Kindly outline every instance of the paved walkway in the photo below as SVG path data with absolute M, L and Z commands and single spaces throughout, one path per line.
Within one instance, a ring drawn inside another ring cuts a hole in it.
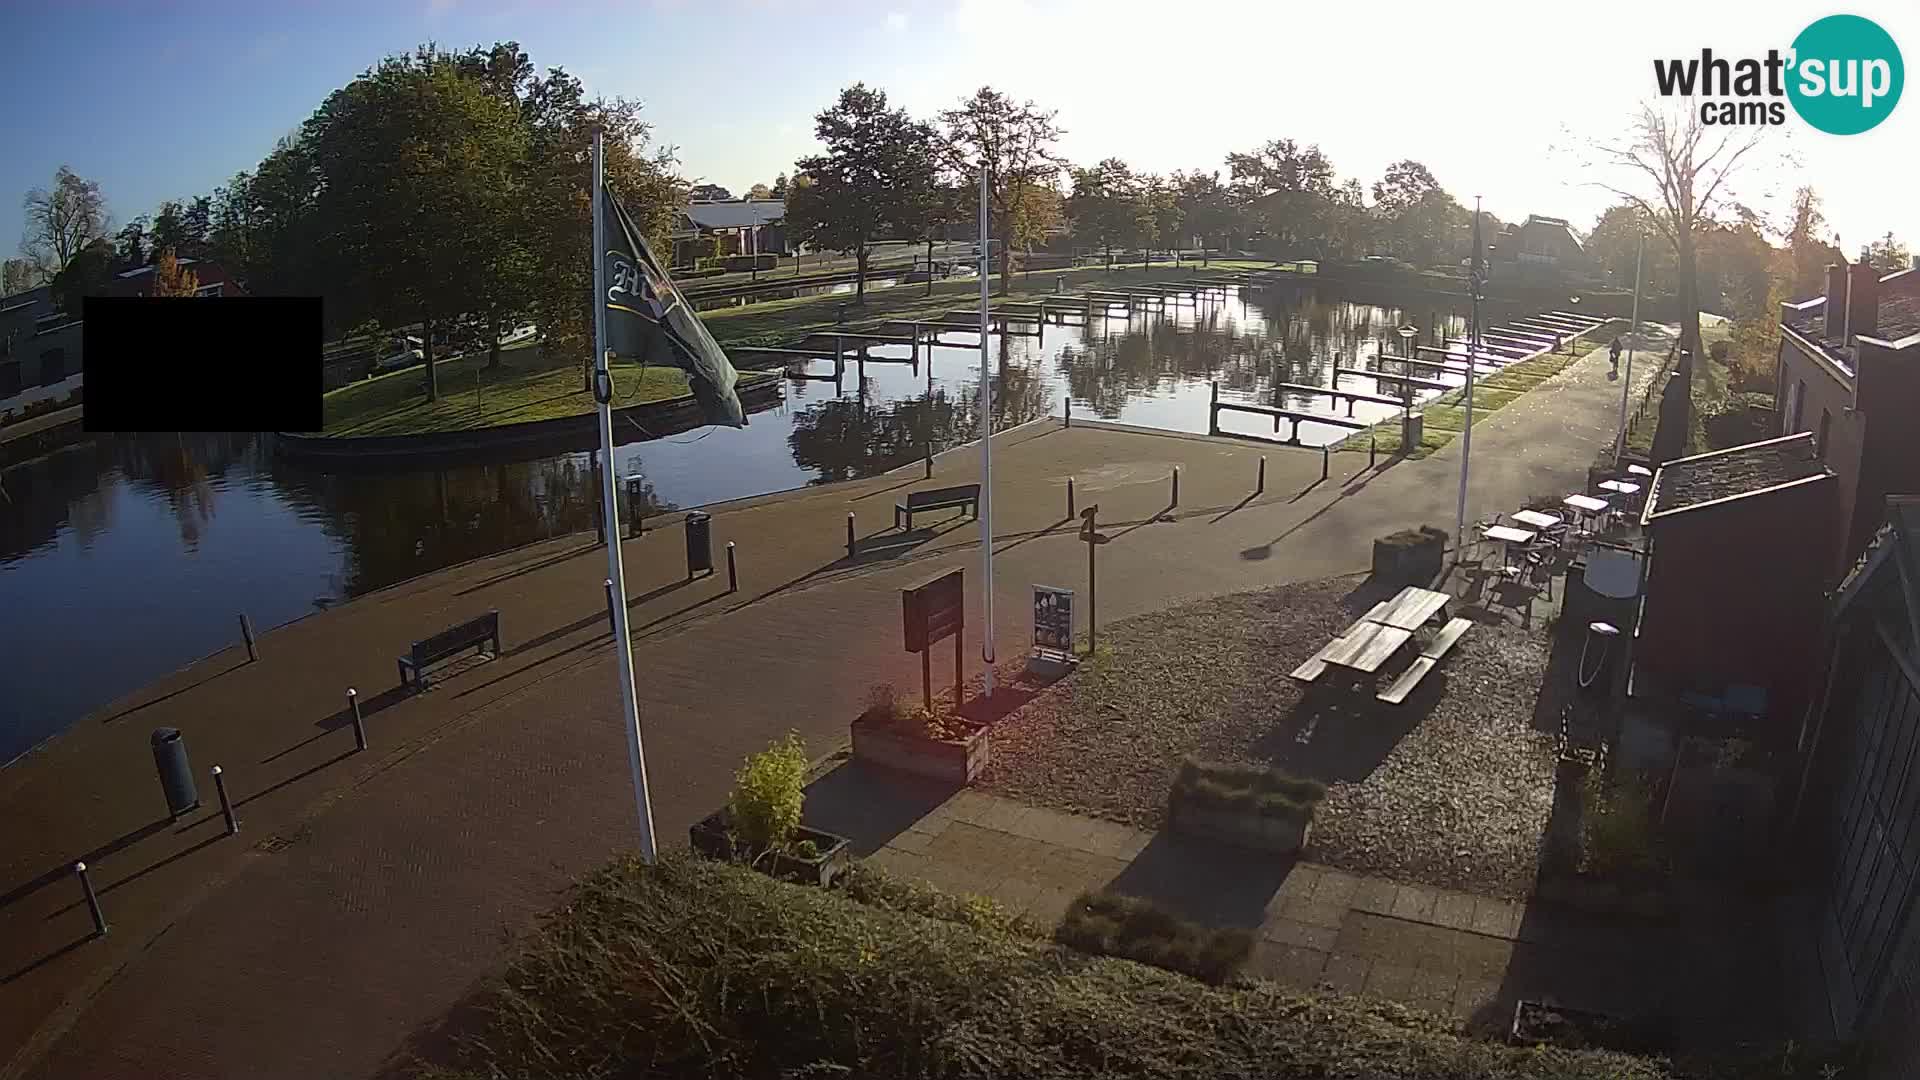
M 633 840 L 633 811 L 602 599 L 604 552 L 574 537 L 478 561 L 358 599 L 263 635 L 259 663 L 230 648 L 104 710 L 0 775 L 0 998 L 0 1076 L 154 1076 L 367 1075 L 413 1026 L 432 1020 L 489 969 L 567 880 Z M 917 677 L 898 641 L 898 589 L 958 564 L 977 575 L 977 527 L 938 519 L 912 538 L 892 535 L 892 502 L 920 480 L 917 467 L 897 474 L 715 508 L 715 542 L 739 541 L 740 590 L 720 576 L 685 581 L 678 528 L 661 528 L 624 545 L 656 820 L 665 844 L 722 800 L 740 758 L 792 727 L 822 751 L 840 742 L 869 684 Z M 996 628 L 1002 657 L 1024 652 L 1027 584 L 1083 585 L 1085 552 L 1064 512 L 1065 477 L 1116 540 L 1101 549 L 1100 615 L 1105 622 L 1199 596 L 1365 569 L 1372 537 L 1421 521 L 1451 524 L 1456 463 L 1449 452 L 1368 471 L 1364 457 L 1335 454 L 1325 482 L 1319 453 L 1040 422 L 996 437 Z M 1504 409 L 1475 430 L 1475 502 L 1509 509 L 1533 491 L 1580 484 L 1612 421 L 1584 416 L 1617 392 L 1598 349 L 1536 391 L 1549 406 Z M 430 694 L 397 694 L 392 657 L 410 641 L 489 607 L 502 611 L 505 655 L 452 672 Z M 226 839 L 211 808 L 169 822 L 153 774 L 146 733 L 164 725 L 184 730 L 209 803 L 204 769 L 221 763 L 240 806 L 242 835 Z M 96 941 L 68 868 L 77 857 L 90 863 L 113 932 Z M 356 754 L 341 704 L 347 685 L 363 691 L 374 747 Z M 971 480 L 977 448 L 941 456 L 933 484 Z M 1181 504 L 1163 521 L 1172 466 L 1182 467 Z M 856 559 L 843 551 L 849 510 L 863 539 Z M 1252 497 L 1256 457 L 1268 454 L 1266 492 Z
M 1155 899 L 1181 915 L 1207 925 L 1252 928 L 1258 937 L 1246 971 L 1290 985 L 1381 997 L 1502 1031 L 1520 997 L 1631 1016 L 1646 1010 L 1671 1010 L 1711 1029 L 1763 1036 L 1776 1032 L 1773 961 L 1747 944 L 1755 931 L 1731 919 L 1710 928 L 1603 923 L 1501 899 L 1401 883 L 1163 833 L 1153 834 L 968 790 L 946 798 L 917 781 L 848 761 L 816 783 L 808 815 L 813 824 L 852 836 L 875 864 L 953 892 L 985 894 L 1050 929 L 1079 893 L 1107 888 Z

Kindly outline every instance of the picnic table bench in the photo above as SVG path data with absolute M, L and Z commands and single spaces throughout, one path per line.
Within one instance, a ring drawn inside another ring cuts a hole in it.
M 1407 669 L 1385 690 L 1376 695 L 1378 700 L 1390 704 L 1400 704 L 1454 646 L 1471 626 L 1471 620 L 1456 616 L 1447 623 Z
M 491 610 L 485 614 L 458 624 L 427 638 L 413 642 L 409 652 L 398 657 L 397 662 L 402 688 L 411 682 L 419 690 L 427 687 L 426 667 L 448 659 L 469 648 L 484 650 L 491 643 L 493 655 L 501 653 L 498 610 Z
M 970 514 L 977 517 L 980 488 L 979 483 L 909 493 L 905 503 L 897 503 L 895 507 L 895 528 L 900 528 L 904 517 L 905 531 L 912 531 L 913 514 L 931 510 L 965 507 Z

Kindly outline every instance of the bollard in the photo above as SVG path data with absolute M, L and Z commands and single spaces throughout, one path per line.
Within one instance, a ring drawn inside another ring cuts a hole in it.
M 357 751 L 364 751 L 369 747 L 357 691 L 353 688 L 348 688 L 347 693 L 348 703 L 350 708 Z
M 604 590 L 606 609 L 610 634 L 617 633 L 615 615 L 615 608 L 614 587 L 611 578 L 604 580 Z
M 847 556 L 850 560 L 856 556 L 855 512 L 848 511 L 846 521 L 846 544 Z
M 1377 446 L 1377 436 L 1374 432 L 1370 430 L 1369 463 L 1369 468 L 1373 468 L 1376 462 Z
M 930 440 L 925 444 L 924 471 L 924 475 L 926 479 L 931 479 L 933 475 L 933 453 Z
M 1067 507 L 1066 514 L 1069 519 L 1073 518 L 1077 516 L 1075 501 L 1074 477 L 1069 476 L 1067 482 Z
M 735 542 L 729 540 L 726 545 L 726 555 L 728 575 L 728 593 L 737 592 L 737 574 L 735 554 Z
M 1330 461 L 1329 444 L 1322 444 L 1323 456 L 1323 470 L 1321 479 L 1325 480 L 1329 478 Z
M 96 894 L 89 879 L 87 865 L 82 861 L 74 863 L 74 870 L 81 883 L 94 925 L 96 936 L 104 936 L 109 930 Z
M 1262 494 L 1264 490 L 1266 466 L 1266 456 L 1260 455 L 1258 462 L 1257 481 L 1255 494 Z
M 236 835 L 238 831 L 238 823 L 224 781 L 223 771 L 220 766 L 214 765 L 211 770 L 226 826 L 226 836 Z
M 239 613 L 239 620 L 244 643 L 248 654 L 249 663 L 259 660 L 254 634 L 248 616 L 244 613 Z
M 1179 504 L 1179 489 L 1180 473 L 1179 469 L 1176 465 L 1172 470 L 1171 481 L 1171 496 L 1170 507 L 1177 507 Z
M 1069 394 L 1064 400 L 1065 404 L 1064 411 L 1064 427 L 1071 428 L 1071 398 Z

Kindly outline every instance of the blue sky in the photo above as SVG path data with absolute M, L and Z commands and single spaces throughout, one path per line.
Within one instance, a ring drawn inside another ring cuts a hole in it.
M 1803 25 L 1829 10 L 1781 0 L 1676 5 L 1667 0 L 1627 0 L 1605 8 L 1579 7 L 1579 24 L 1543 17 L 1543 5 L 1508 2 L 1379 4 L 1362 20 L 1354 7 L 1273 0 L 1189 0 L 1173 5 L 1122 0 L 579 0 L 437 0 L 160 3 L 0 0 L 9 48 L 0 86 L 9 102 L 0 167 L 0 254 L 18 249 L 22 196 L 64 164 L 101 182 L 117 223 L 153 210 L 162 199 L 202 194 L 258 160 L 332 91 L 381 58 L 430 40 L 455 48 L 518 39 L 538 67 L 565 66 L 594 92 L 640 99 L 660 141 L 678 146 L 685 173 L 741 191 L 811 151 L 811 116 L 856 78 L 886 89 L 895 101 L 925 116 L 985 83 L 1059 109 L 1067 157 L 1082 163 L 1117 154 L 1146 169 L 1221 168 L 1225 152 L 1282 136 L 1323 145 L 1341 173 L 1371 183 L 1393 159 L 1424 160 L 1448 189 L 1511 220 L 1531 212 L 1566 216 L 1584 228 L 1612 199 L 1568 132 L 1618 132 L 1637 102 L 1652 93 L 1651 58 L 1696 54 L 1703 45 L 1736 57 L 1787 45 Z M 1798 183 L 1814 183 L 1849 250 L 1887 230 L 1920 242 L 1920 204 L 1891 172 L 1920 146 L 1920 100 L 1908 101 L 1869 134 L 1837 139 L 1791 121 L 1738 192 L 1766 209 Z M 1911 3 L 1868 2 L 1850 8 L 1877 20 L 1920 61 L 1920 11 Z

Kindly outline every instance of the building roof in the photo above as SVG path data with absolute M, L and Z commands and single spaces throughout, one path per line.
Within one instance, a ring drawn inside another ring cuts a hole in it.
M 696 226 L 705 229 L 731 229 L 778 223 L 784 218 L 785 199 L 739 200 L 690 203 L 684 212 Z
M 1831 611 L 1836 617 L 1873 592 L 1867 588 L 1869 583 L 1891 572 L 1897 580 L 1891 593 L 1904 599 L 1907 617 L 1903 627 L 1896 625 L 1895 635 L 1904 639 L 1908 649 L 1920 649 L 1920 495 L 1890 496 L 1887 501 L 1887 519 L 1832 597 Z
M 1881 276 L 1875 331 L 1865 336 L 1898 349 L 1920 345 L 1920 269 L 1908 269 Z M 1855 373 L 1854 346 L 1842 340 L 1837 327 L 1829 328 L 1826 315 L 1827 298 L 1822 295 L 1803 302 L 1785 305 L 1781 324 L 1805 342 L 1817 346 L 1850 374 Z
M 1663 518 L 1828 477 L 1835 475 L 1816 454 L 1813 433 L 1804 432 L 1670 461 L 1655 473 L 1640 520 L 1643 526 Z
M 152 264 L 117 273 L 116 277 L 120 279 L 126 279 L 138 277 L 154 272 L 156 266 Z M 195 264 L 198 260 L 191 258 L 180 258 L 175 261 L 177 266 L 187 266 Z

